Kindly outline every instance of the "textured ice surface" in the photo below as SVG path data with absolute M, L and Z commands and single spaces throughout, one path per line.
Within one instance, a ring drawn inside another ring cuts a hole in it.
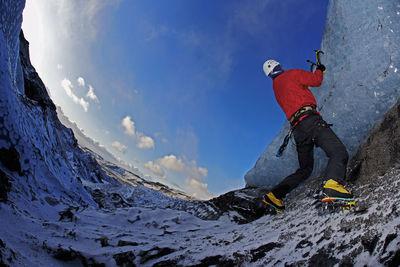
M 326 54 L 321 58 L 327 69 L 322 86 L 318 88 L 312 88 L 322 115 L 327 122 L 334 124 L 333 129 L 346 146 L 351 156 L 355 152 L 367 133 L 397 101 L 400 95 L 400 1 L 364 0 L 336 0 L 329 3 L 327 18 L 321 48 Z M 287 123 L 278 135 L 267 147 L 252 169 L 245 176 L 246 184 L 254 186 L 273 186 L 298 168 L 297 157 L 294 144 L 290 144 L 282 158 L 276 158 L 275 155 L 289 128 Z M 316 149 L 314 170 L 314 174 L 320 174 L 327 162 L 325 155 L 320 149 Z
M 6 1 L 0 0 L 0 7 L 0 121 L 1 125 L 0 142 L 0 149 L 14 149 L 18 152 L 21 169 L 19 174 L 6 173 L 11 177 L 18 179 L 18 183 L 13 183 L 12 190 L 19 193 L 14 195 L 27 205 L 31 205 L 31 201 L 36 200 L 35 196 L 42 192 L 47 192 L 49 197 L 54 197 L 58 199 L 71 198 L 78 203 L 90 203 L 95 204 L 83 186 L 80 180 L 95 180 L 99 178 L 90 166 L 92 162 L 84 160 L 84 153 L 77 148 L 72 132 L 66 129 L 58 120 L 55 111 L 51 107 L 39 105 L 37 101 L 31 99 L 25 94 L 24 83 L 19 51 L 19 38 L 22 20 L 22 11 L 25 5 L 25 1 Z M 34 72 L 32 67 L 27 71 Z M 38 200 L 44 202 L 43 198 Z

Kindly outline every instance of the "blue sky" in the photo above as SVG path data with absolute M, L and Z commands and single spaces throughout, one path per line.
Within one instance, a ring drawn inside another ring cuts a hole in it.
M 305 60 L 314 58 L 313 49 L 318 49 L 321 42 L 328 0 L 296 0 L 278 1 L 264 0 L 230 1 L 204 1 L 171 0 L 167 1 L 95 0 L 82 1 L 72 0 L 27 0 L 23 27 L 26 37 L 30 41 L 32 62 L 47 86 L 54 102 L 62 108 L 65 114 L 89 136 L 103 145 L 118 158 L 137 167 L 141 172 L 155 180 L 181 189 L 200 198 L 206 198 L 244 186 L 243 176 L 254 164 L 265 148 L 283 125 L 285 117 L 274 99 L 271 81 L 263 74 L 262 67 L 265 60 L 272 58 L 281 62 L 285 68 L 309 68 Z

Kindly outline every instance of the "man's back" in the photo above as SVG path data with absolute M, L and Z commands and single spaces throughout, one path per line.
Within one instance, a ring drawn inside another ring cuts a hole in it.
M 317 69 L 314 73 L 303 70 L 297 69 L 286 71 L 274 79 L 273 83 L 273 87 L 276 99 L 279 104 L 285 113 L 288 120 L 290 119 L 293 114 L 303 106 L 316 106 L 316 101 L 312 93 L 309 89 L 308 86 L 316 87 L 321 85 L 323 78 L 323 72 Z

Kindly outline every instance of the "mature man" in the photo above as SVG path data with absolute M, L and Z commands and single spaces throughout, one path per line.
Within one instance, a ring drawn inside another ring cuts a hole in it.
M 324 201 L 331 201 L 344 200 L 349 201 L 353 200 L 353 196 L 343 185 L 346 173 L 346 167 L 348 160 L 348 154 L 346 148 L 330 127 L 322 118 L 316 109 L 317 105 L 314 96 L 308 87 L 317 87 L 321 85 L 325 68 L 323 64 L 318 64 L 315 72 L 309 72 L 304 70 L 296 69 L 285 71 L 278 61 L 272 60 L 267 60 L 263 66 L 264 73 L 273 80 L 273 88 L 276 99 L 283 110 L 292 128 L 298 154 L 299 168 L 296 172 L 287 177 L 264 196 L 264 201 L 281 213 L 285 208 L 282 199 L 286 195 L 311 175 L 313 168 L 313 151 L 314 145 L 321 148 L 325 152 L 329 159 L 324 178 L 327 181 L 323 187 L 323 191 L 325 195 Z

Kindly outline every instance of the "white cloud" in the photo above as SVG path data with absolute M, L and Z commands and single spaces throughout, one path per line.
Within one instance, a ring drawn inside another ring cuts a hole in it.
M 78 77 L 77 81 L 79 86 L 80 86 L 84 87 L 85 86 L 85 82 L 84 78 L 80 77 Z
M 213 196 L 208 190 L 208 184 L 204 183 L 204 178 L 208 176 L 208 171 L 206 168 L 202 167 L 198 167 L 196 161 L 193 161 L 187 164 L 185 172 L 188 177 L 185 179 L 186 191 L 190 194 L 197 198 L 202 199 L 209 199 L 213 197 Z
M 141 149 L 146 149 L 155 148 L 155 143 L 152 137 L 147 136 L 140 132 L 136 132 L 135 123 L 134 123 L 129 115 L 128 115 L 121 120 L 121 124 L 124 128 L 125 129 L 124 133 L 133 137 L 137 138 L 137 144 L 136 146 Z
M 154 148 L 155 146 L 154 141 L 151 137 L 147 136 L 140 136 L 137 145 L 137 147 L 141 149 L 147 149 Z
M 161 167 L 161 166 L 156 163 L 152 162 L 154 161 L 150 161 L 144 164 L 145 169 L 146 168 L 152 172 L 154 174 L 162 178 L 166 178 L 165 173 L 165 172 Z
M 112 147 L 121 152 L 121 153 L 125 153 L 127 149 L 127 147 L 119 142 L 118 141 L 114 141 L 112 144 Z
M 68 97 L 70 97 L 73 101 L 73 102 L 82 106 L 85 112 L 87 112 L 88 111 L 89 103 L 82 98 L 80 98 L 74 94 L 73 90 L 72 92 L 73 86 L 71 82 L 71 81 L 65 78 L 64 78 L 61 83 L 61 85 L 65 91 Z
M 99 16 L 100 11 L 105 9 L 108 11 L 119 6 L 120 0 L 105 0 L 101 1 L 95 0 L 78 1 L 64 0 L 58 0 L 60 1 L 55 1 L 57 5 L 57 16 L 64 27 L 60 29 L 66 38 L 77 38 L 82 37 L 89 38 L 93 40 L 97 37 L 97 35 L 102 28 L 101 25 L 108 18 Z
M 180 173 L 184 173 L 185 169 L 185 166 L 182 160 L 177 158 L 176 156 L 171 154 L 172 155 L 165 156 L 162 158 L 157 160 L 158 163 L 162 166 L 170 170 Z
M 98 104 L 99 102 L 97 95 L 94 92 L 94 88 L 90 85 L 89 86 L 89 90 L 87 94 L 86 93 L 86 97 L 97 102 Z
M 130 116 L 128 115 L 123 119 L 121 123 L 122 125 L 125 129 L 125 134 L 132 136 L 135 136 L 135 126 L 133 121 L 132 121 Z
M 206 177 L 208 176 L 208 170 L 206 168 L 200 167 L 196 167 L 195 169 L 197 173 L 201 176 Z
M 59 64 L 57 64 L 57 70 L 62 70 L 63 69 L 63 65 Z
M 190 178 L 186 178 L 188 179 L 185 179 L 186 191 L 194 197 L 196 198 L 205 200 L 214 197 L 208 190 L 208 184 L 202 183 L 202 182 L 195 179 Z
M 206 168 L 197 166 L 197 162 L 193 161 L 189 162 L 176 157 L 175 155 L 171 154 L 157 160 L 158 165 L 174 172 L 183 174 L 186 176 L 185 181 L 185 191 L 189 194 L 199 199 L 209 199 L 214 196 L 208 191 L 208 185 L 203 181 L 208 175 L 208 171 Z

